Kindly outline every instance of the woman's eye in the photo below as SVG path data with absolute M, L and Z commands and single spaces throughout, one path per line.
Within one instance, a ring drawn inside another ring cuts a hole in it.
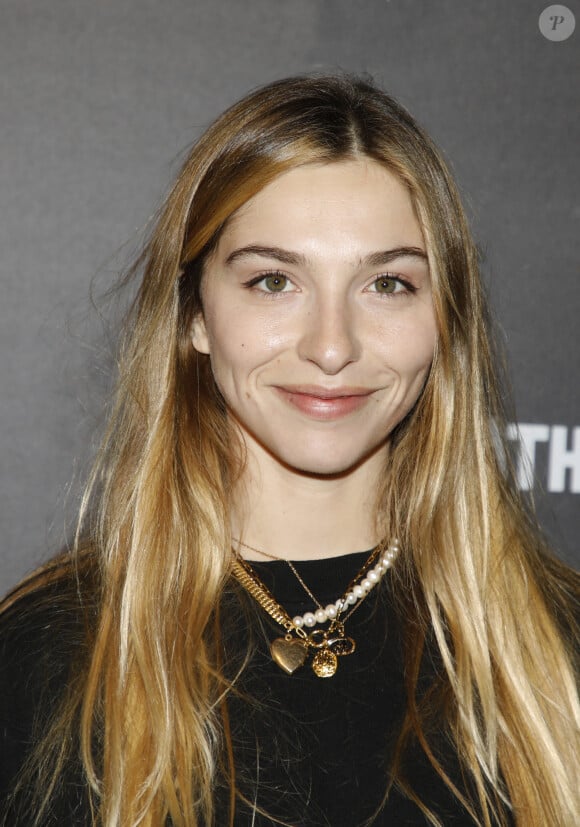
M 404 290 L 404 286 L 398 278 L 391 276 L 383 275 L 374 280 L 371 286 L 371 292 L 376 292 L 382 294 L 390 294 Z
M 272 272 L 263 275 L 250 281 L 247 286 L 252 287 L 267 293 L 276 293 L 289 292 L 292 288 L 292 284 L 287 276 L 282 273 L 276 272 Z
M 263 281 L 264 285 L 268 291 L 273 292 L 283 292 L 288 284 L 288 280 L 286 276 L 278 274 L 272 274 L 264 277 Z

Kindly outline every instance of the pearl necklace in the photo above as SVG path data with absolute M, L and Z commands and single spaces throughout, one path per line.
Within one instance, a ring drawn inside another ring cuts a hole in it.
M 317 650 L 312 663 L 313 672 L 319 677 L 329 677 L 335 674 L 338 663 L 337 657 L 353 653 L 356 645 L 352 638 L 345 636 L 344 624 L 391 567 L 399 552 L 399 543 L 393 540 L 387 547 L 380 545 L 373 550 L 365 564 L 349 585 L 341 598 L 323 608 L 290 561 L 262 551 L 234 538 L 237 544 L 275 560 L 286 562 L 306 592 L 318 607 L 316 611 L 292 618 L 275 599 L 247 561 L 237 556 L 232 571 L 237 580 L 273 619 L 287 631 L 286 636 L 273 641 L 270 647 L 272 658 L 287 674 L 292 674 L 306 659 L 309 649 Z M 330 624 L 327 630 L 313 628 L 318 625 Z M 304 627 L 313 630 L 309 634 Z

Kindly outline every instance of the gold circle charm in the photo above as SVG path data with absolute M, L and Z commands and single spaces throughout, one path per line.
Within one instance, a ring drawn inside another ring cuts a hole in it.
M 333 676 L 337 670 L 338 660 L 333 651 L 328 648 L 324 648 L 319 650 L 312 660 L 312 668 L 315 674 L 319 677 L 324 678 Z

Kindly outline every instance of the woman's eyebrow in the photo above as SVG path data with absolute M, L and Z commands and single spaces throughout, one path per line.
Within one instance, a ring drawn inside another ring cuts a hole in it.
M 242 258 L 256 256 L 277 260 L 290 265 L 304 265 L 307 259 L 301 254 L 286 250 L 281 247 L 257 245 L 252 244 L 239 248 L 231 252 L 226 259 L 225 264 L 229 265 Z
M 428 263 L 428 257 L 426 251 L 418 247 L 403 246 L 370 254 L 360 261 L 362 265 L 374 267 L 390 264 L 394 259 L 405 258 L 417 258 Z
M 273 259 L 289 265 L 302 266 L 307 263 L 306 257 L 301 254 L 278 247 L 252 244 L 234 250 L 227 256 L 225 264 L 230 265 L 240 259 L 255 256 Z M 403 246 L 372 253 L 360 259 L 359 264 L 363 266 L 369 266 L 373 267 L 386 265 L 399 258 L 418 258 L 424 261 L 428 261 L 428 257 L 425 251 L 419 247 L 407 246 Z

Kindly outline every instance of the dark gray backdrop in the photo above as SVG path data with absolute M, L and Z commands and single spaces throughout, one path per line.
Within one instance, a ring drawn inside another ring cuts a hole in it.
M 56 548 L 65 536 L 65 515 L 74 512 L 106 383 L 106 339 L 88 298 L 91 279 L 98 295 L 131 256 L 187 145 L 216 114 L 251 87 L 299 71 L 338 68 L 370 72 L 431 131 L 455 169 L 485 260 L 485 273 L 509 353 L 520 426 L 528 454 L 533 453 L 540 516 L 560 555 L 579 563 L 580 421 L 579 413 L 580 217 L 580 0 L 568 1 L 579 28 L 567 41 L 552 42 L 539 33 L 538 17 L 547 4 L 521 0 L 432 0 L 123 0 L 1 0 L 0 53 L 1 216 L 0 227 L 0 428 L 1 592 Z M 530 469 L 521 468 L 522 486 L 529 485 Z

